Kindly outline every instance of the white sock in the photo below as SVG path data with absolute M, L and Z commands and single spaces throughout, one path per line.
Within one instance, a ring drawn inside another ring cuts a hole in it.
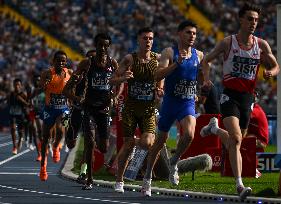
M 242 177 L 237 177 L 236 180 L 236 184 L 237 188 L 239 186 L 244 186 L 242 181 Z

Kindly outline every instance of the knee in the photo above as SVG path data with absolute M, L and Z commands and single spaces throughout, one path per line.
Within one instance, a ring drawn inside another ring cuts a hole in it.
M 233 134 L 231 135 L 230 133 L 229 146 L 230 147 L 240 147 L 242 142 L 242 136 L 238 134 Z
M 184 130 L 183 136 L 185 141 L 193 141 L 194 137 L 194 130 L 186 130 L 185 132 Z
M 146 133 L 148 134 L 143 134 L 139 142 L 139 146 L 140 146 L 144 149 L 148 149 L 154 144 L 155 136 L 155 135 L 151 133 Z

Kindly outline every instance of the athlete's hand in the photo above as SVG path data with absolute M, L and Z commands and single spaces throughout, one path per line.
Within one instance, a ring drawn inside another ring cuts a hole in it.
M 188 56 L 188 52 L 185 50 L 181 50 L 180 49 L 179 54 L 177 61 L 180 65 L 181 64 L 185 58 L 186 59 Z
M 205 79 L 203 82 L 202 89 L 206 89 L 209 90 L 213 84 L 210 80 L 205 81 Z
M 124 76 L 125 81 L 131 78 L 134 78 L 133 73 L 130 68 L 129 69 L 125 71 Z
M 164 96 L 164 92 L 163 88 L 156 88 L 156 95 L 159 99 L 160 98 Z
M 265 80 L 269 80 L 272 76 L 273 77 L 272 71 L 268 70 L 264 70 L 263 72 L 263 76 Z
M 52 77 L 50 72 L 47 72 L 45 80 L 45 88 L 51 81 Z

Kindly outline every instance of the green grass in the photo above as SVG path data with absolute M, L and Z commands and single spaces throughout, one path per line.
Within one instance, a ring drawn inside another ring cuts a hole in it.
M 188 173 L 180 175 L 180 184 L 176 187 L 171 185 L 167 180 L 157 180 L 153 181 L 152 185 L 156 187 L 175 189 L 192 191 L 225 194 L 236 195 L 236 191 L 233 177 L 221 177 L 219 173 L 213 172 L 195 172 L 195 181 L 192 181 L 192 174 Z M 265 197 L 277 197 L 279 176 L 279 173 L 262 173 L 262 175 L 259 179 L 253 178 L 243 178 L 244 184 L 252 187 L 254 196 Z M 80 141 L 74 164 L 73 172 L 79 175 L 80 167 L 80 160 L 82 156 L 83 144 L 83 137 Z M 93 176 L 95 180 L 101 180 L 114 181 L 115 177 L 107 172 L 104 167 L 97 172 Z M 167 143 L 168 148 L 173 148 L 176 146 L 176 142 L 170 138 Z M 268 146 L 265 152 L 276 152 L 276 146 Z M 142 181 L 131 182 L 126 180 L 126 184 L 136 184 L 140 185 Z

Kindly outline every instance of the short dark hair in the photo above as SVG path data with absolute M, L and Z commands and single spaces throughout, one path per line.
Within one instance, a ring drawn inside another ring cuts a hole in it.
M 191 27 L 195 27 L 197 30 L 197 24 L 192 21 L 188 20 L 186 20 L 182 22 L 178 25 L 177 31 L 179 32 L 183 30 L 187 27 L 190 26 Z
M 100 39 L 107 40 L 109 41 L 109 44 L 111 44 L 111 40 L 112 41 L 110 36 L 106 33 L 99 33 L 95 36 L 94 41 L 96 47 L 97 44 Z
M 63 50 L 59 50 L 55 52 L 54 55 L 54 59 L 55 59 L 60 55 L 65 55 L 67 58 L 67 55 Z
M 96 52 L 96 49 L 90 49 L 92 50 L 88 50 L 86 53 L 86 57 L 90 57 L 90 55 L 92 52 Z
M 247 11 L 254 11 L 258 13 L 259 14 L 261 13 L 261 9 L 258 5 L 254 4 L 251 4 L 247 2 L 248 3 L 245 3 L 241 9 L 240 9 L 238 14 L 239 18 L 243 17 Z
M 22 85 L 22 80 L 18 78 L 16 78 L 13 80 L 13 84 L 18 83 L 16 82 L 20 82 Z
M 153 32 L 152 28 L 148 27 L 144 27 L 140 29 L 139 29 L 137 33 L 137 36 L 139 36 L 144 33 L 147 33 L 152 32 L 153 34 Z

